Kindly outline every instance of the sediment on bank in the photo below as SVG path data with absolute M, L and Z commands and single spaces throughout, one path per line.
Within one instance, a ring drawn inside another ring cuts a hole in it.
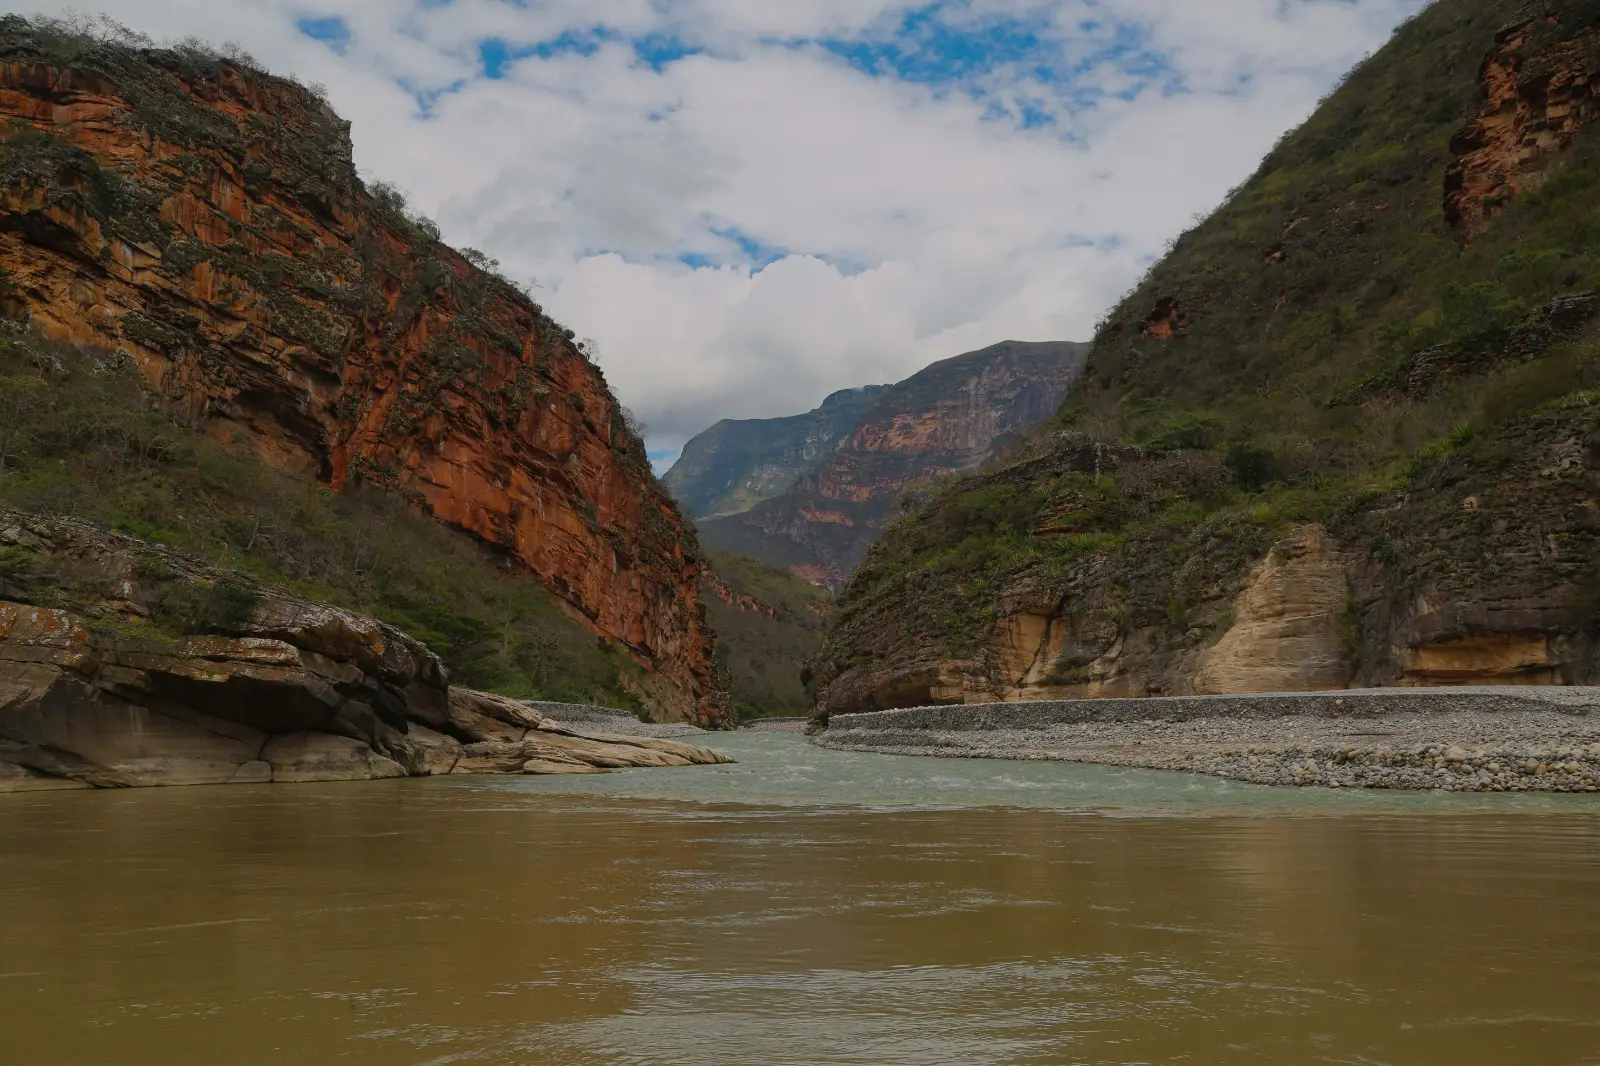
M 689 723 L 665 723 L 647 722 L 624 710 L 588 704 L 576 704 L 533 700 L 521 702 L 567 730 L 586 735 L 600 735 L 661 738 L 680 738 L 706 735 L 709 731 Z
M 921 708 L 835 716 L 815 741 L 833 749 L 922 756 L 1066 761 L 1189 772 L 1260 784 L 1418 790 L 1600 792 L 1600 687 L 1358 690 L 1322 693 L 1068 701 Z

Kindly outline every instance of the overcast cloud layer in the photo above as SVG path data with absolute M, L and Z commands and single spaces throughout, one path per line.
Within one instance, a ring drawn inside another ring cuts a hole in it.
M 838 388 L 901 379 L 931 361 L 1002 340 L 1087 339 L 1098 316 L 1196 214 L 1209 211 L 1362 55 L 1376 48 L 1423 0 L 465 0 L 99 0 L 100 11 L 158 39 L 192 36 L 240 43 L 271 69 L 325 84 L 336 108 L 352 122 L 358 163 L 369 175 L 397 183 L 453 243 L 487 250 L 514 276 L 540 283 L 539 297 L 558 319 L 599 343 L 599 360 L 620 397 L 650 425 L 652 453 L 665 458 L 718 418 L 793 414 Z M 0 10 L 38 11 L 39 0 L 0 0 Z

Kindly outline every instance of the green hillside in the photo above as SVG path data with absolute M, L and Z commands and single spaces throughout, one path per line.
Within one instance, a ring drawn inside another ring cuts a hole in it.
M 818 650 L 830 601 L 826 593 L 779 568 L 761 560 L 715 550 L 707 554 L 714 576 L 736 602 L 725 601 L 711 581 L 703 584 L 702 595 L 712 627 L 718 634 L 718 660 L 732 692 L 736 710 L 742 720 L 764 717 L 802 716 L 810 713 L 815 701 L 800 677 L 806 663 Z
M 997 628 L 1023 608 L 1057 619 L 1073 632 L 1053 674 L 1062 685 L 1085 681 L 1088 662 L 1136 637 L 1151 691 L 1170 690 L 1174 664 L 1231 626 L 1231 599 L 1251 566 L 1292 525 L 1315 522 L 1333 533 L 1350 559 L 1351 600 L 1346 615 L 1352 679 L 1374 684 L 1401 681 L 1406 650 L 1497 635 L 1536 634 L 1550 649 L 1552 677 L 1588 677 L 1594 670 L 1591 598 L 1597 543 L 1584 507 L 1582 442 L 1596 429 L 1590 389 L 1600 382 L 1590 293 L 1600 287 L 1600 140 L 1587 84 L 1600 70 L 1600 2 L 1441 0 L 1398 30 L 1390 44 L 1351 73 L 1305 125 L 1286 137 L 1220 209 L 1180 239 L 1100 325 L 1083 379 L 1057 417 L 1002 469 L 956 483 L 887 533 L 843 596 L 823 659 L 834 710 L 927 697 L 927 687 L 893 691 L 910 671 L 959 661 L 969 676 L 996 671 Z

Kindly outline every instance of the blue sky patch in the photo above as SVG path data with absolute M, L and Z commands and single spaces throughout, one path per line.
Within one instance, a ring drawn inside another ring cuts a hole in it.
M 328 17 L 306 17 L 298 19 L 295 26 L 303 34 L 323 43 L 336 53 L 342 55 L 346 52 L 351 36 L 351 30 L 342 18 L 335 16 Z
M 684 57 L 701 53 L 701 49 L 671 35 L 652 35 L 631 40 L 602 24 L 580 31 L 570 31 L 555 38 L 528 45 L 511 46 L 502 38 L 488 38 L 477 43 L 485 77 L 493 79 L 504 78 L 508 66 L 517 60 L 530 57 L 546 59 L 561 55 L 593 56 L 603 44 L 628 40 L 640 63 L 658 71 Z
M 994 20 L 975 32 L 958 31 L 940 19 L 940 4 L 906 14 L 893 36 L 871 40 L 823 41 L 821 46 L 860 71 L 875 76 L 891 75 L 902 80 L 935 85 L 966 80 L 1002 66 L 1038 64 L 1043 75 L 1049 73 L 1048 54 L 1039 32 L 1046 27 L 1034 20 Z

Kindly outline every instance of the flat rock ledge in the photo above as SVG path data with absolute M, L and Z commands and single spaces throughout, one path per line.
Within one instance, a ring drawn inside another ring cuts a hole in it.
M 831 749 L 936 757 L 1066 761 L 1198 773 L 1239 781 L 1284 786 L 1490 792 L 1600 792 L 1600 688 L 1507 688 L 1357 690 L 1321 693 L 1097 700 L 932 707 L 835 716 L 814 741 Z

